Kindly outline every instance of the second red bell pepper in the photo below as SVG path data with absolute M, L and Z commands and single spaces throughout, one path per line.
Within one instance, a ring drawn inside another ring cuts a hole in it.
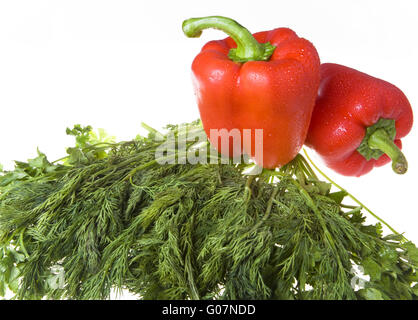
M 297 36 L 295 32 L 287 28 L 281 28 L 253 34 L 230 18 L 216 17 L 194 18 L 183 21 L 183 31 L 189 37 L 198 37 L 205 28 L 221 29 L 231 37 L 221 40 L 207 43 L 193 61 L 192 67 L 194 86 L 203 127 L 212 144 L 219 147 L 222 142 L 220 137 L 211 137 L 210 133 L 211 129 L 230 131 L 237 128 L 243 137 L 243 130 L 251 129 L 252 139 L 251 147 L 244 140 L 242 149 L 229 145 L 229 155 L 235 156 L 243 152 L 252 156 L 256 163 L 266 168 L 273 168 L 284 165 L 294 158 L 302 147 L 306 137 L 319 83 L 319 58 L 316 50 L 310 42 Z M 262 158 L 254 152 L 254 134 L 257 129 L 263 129 Z
M 407 160 L 400 150 L 401 146 L 401 138 L 407 135 L 411 129 L 413 122 L 413 114 L 409 101 L 399 88 L 389 83 L 353 69 L 337 64 L 326 63 L 321 65 L 321 81 L 314 111 L 312 117 L 306 144 L 318 152 L 328 166 L 341 174 L 349 176 L 360 176 L 366 174 L 376 166 L 382 166 L 392 160 L 392 167 L 395 172 L 401 174 L 407 172 Z

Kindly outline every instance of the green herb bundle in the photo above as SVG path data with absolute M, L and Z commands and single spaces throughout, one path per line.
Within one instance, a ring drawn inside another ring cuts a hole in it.
M 121 290 L 126 289 L 144 299 L 416 299 L 418 295 L 417 279 L 418 251 L 415 245 L 395 233 L 383 237 L 382 224 L 366 225 L 362 207 L 343 204 L 348 194 L 343 190 L 331 191 L 331 184 L 319 180 L 305 159 L 300 154 L 289 164 L 277 171 L 264 170 L 257 176 L 244 174 L 248 165 L 230 163 L 204 164 L 159 164 L 155 158 L 156 149 L 171 135 L 184 135 L 180 126 L 168 126 L 166 136 L 151 129 L 147 137 L 138 136 L 132 141 L 116 143 L 101 132 L 97 135 L 88 127 L 76 126 L 66 133 L 76 136 L 76 146 L 67 149 L 68 156 L 52 163 L 40 151 L 37 158 L 17 163 L 14 171 L 4 171 L 0 177 L 0 295 L 4 295 L 7 288 L 13 291 L 16 299 L 108 299 L 112 289 Z M 199 122 L 188 127 L 199 128 Z

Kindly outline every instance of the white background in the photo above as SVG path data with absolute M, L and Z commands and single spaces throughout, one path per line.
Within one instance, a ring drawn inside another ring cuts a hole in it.
M 190 74 L 190 63 L 206 41 L 225 37 L 220 31 L 206 30 L 199 39 L 186 39 L 181 30 L 182 21 L 187 18 L 211 15 L 224 15 L 235 19 L 253 32 L 282 27 L 289 27 L 315 44 L 322 61 L 344 64 L 393 83 L 404 91 L 416 113 L 418 102 L 417 78 L 418 66 L 418 44 L 416 34 L 418 29 L 416 1 L 307 1 L 221 1 L 215 0 L 195 1 L 74 1 L 0 1 L 0 162 L 8 169 L 12 168 L 13 160 L 23 160 L 36 156 L 36 146 L 53 160 L 65 155 L 65 149 L 73 140 L 65 135 L 65 128 L 78 123 L 104 129 L 119 139 L 131 139 L 140 131 L 141 120 L 158 129 L 168 123 L 176 123 L 196 120 L 199 115 L 192 89 Z M 410 168 L 405 176 L 394 175 L 388 165 L 360 178 L 344 177 L 327 169 L 311 150 L 311 155 L 326 173 L 356 196 L 397 230 L 418 244 L 416 203 L 418 170 L 417 131 L 415 127 L 403 141 Z

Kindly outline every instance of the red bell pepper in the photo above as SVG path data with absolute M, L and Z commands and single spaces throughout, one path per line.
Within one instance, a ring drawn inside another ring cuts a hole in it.
M 320 66 L 321 81 L 308 135 L 305 143 L 320 155 L 328 166 L 341 174 L 349 176 L 360 176 L 366 174 L 375 167 L 384 165 L 392 160 L 392 167 L 395 172 L 401 174 L 407 172 L 407 160 L 400 150 L 402 146 L 400 139 L 408 134 L 413 124 L 413 113 L 409 102 L 401 90 L 389 83 L 353 69 L 340 65 L 327 63 Z
M 251 146 L 247 141 L 243 141 L 243 147 L 234 148 L 230 139 L 227 148 L 230 156 L 236 156 L 243 152 L 253 158 L 257 164 L 267 168 L 273 168 L 284 165 L 294 158 L 302 147 L 306 137 L 319 83 L 319 58 L 316 50 L 310 42 L 297 36 L 295 32 L 287 28 L 281 28 L 253 34 L 230 18 L 216 17 L 192 18 L 183 22 L 183 31 L 189 37 L 199 37 L 203 29 L 212 28 L 222 30 L 230 36 L 226 39 L 207 43 L 193 61 L 192 68 L 194 87 L 203 126 L 210 141 L 221 153 L 224 132 L 219 136 L 211 137 L 210 129 L 230 131 L 237 128 L 243 138 L 243 129 L 251 129 Z M 254 152 L 254 133 L 256 129 L 263 129 L 262 158 Z

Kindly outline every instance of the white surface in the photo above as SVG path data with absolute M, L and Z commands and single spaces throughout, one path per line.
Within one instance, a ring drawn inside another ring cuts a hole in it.
M 35 155 L 37 146 L 54 160 L 66 154 L 64 148 L 73 140 L 65 135 L 65 127 L 78 123 L 104 129 L 121 139 L 132 139 L 140 130 L 141 120 L 158 129 L 168 123 L 176 123 L 194 120 L 199 117 L 190 79 L 190 66 L 193 59 L 206 41 L 225 37 L 220 31 L 206 30 L 200 39 L 188 39 L 182 34 L 181 23 L 185 18 L 212 15 L 222 15 L 234 18 L 253 32 L 280 27 L 289 27 L 314 43 L 323 62 L 333 62 L 347 65 L 396 84 L 407 95 L 416 114 L 418 104 L 417 75 L 418 69 L 418 43 L 415 38 L 418 27 L 415 1 L 282 1 L 195 1 L 60 1 L 22 1 L 0 1 L 0 162 L 10 169 L 14 160 L 24 160 Z M 361 178 L 348 178 L 327 170 L 311 151 L 310 154 L 327 174 L 351 192 L 400 232 L 405 232 L 406 237 L 418 243 L 417 224 L 418 220 L 415 202 L 418 171 L 417 131 L 416 126 L 404 140 L 404 152 L 409 161 L 410 169 L 405 176 L 394 175 L 389 166 L 380 168 Z

